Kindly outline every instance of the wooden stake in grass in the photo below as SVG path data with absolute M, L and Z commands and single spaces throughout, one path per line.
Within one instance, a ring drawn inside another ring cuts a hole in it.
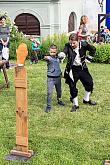
M 1 85 L 0 84 L 0 89 L 5 88 L 3 87 L 9 88 L 10 84 L 9 86 L 9 82 L 6 70 L 6 66 L 5 66 L 7 62 L 6 60 L 2 60 L 1 62 L 0 60 L 0 69 L 2 69 L 5 80 L 5 84 Z
M 27 45 L 23 43 L 22 44 L 21 43 L 16 51 L 17 55 L 17 67 L 15 69 L 15 82 L 16 100 L 16 148 L 12 150 L 11 149 L 11 154 L 18 156 L 32 157 L 31 156 L 33 155 L 33 151 L 29 150 L 28 149 L 28 113 L 27 108 L 28 110 L 27 92 L 27 72 L 25 68 L 24 69 L 24 64 L 27 54 L 28 56 Z

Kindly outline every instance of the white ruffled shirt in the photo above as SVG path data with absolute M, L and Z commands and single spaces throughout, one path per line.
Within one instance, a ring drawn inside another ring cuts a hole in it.
M 75 51 L 77 53 L 73 63 L 73 65 L 78 66 L 82 65 L 80 56 L 79 52 L 79 48 L 78 47 L 72 50 Z

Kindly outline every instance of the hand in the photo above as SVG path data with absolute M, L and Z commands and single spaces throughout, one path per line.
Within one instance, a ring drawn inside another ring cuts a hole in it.
M 86 64 L 87 63 L 91 63 L 89 60 L 85 59 Z
M 9 45 L 8 44 L 7 40 L 6 43 L 5 41 L 3 45 L 5 46 Z

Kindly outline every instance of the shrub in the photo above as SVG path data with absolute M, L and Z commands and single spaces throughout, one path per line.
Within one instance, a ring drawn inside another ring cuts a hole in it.
M 110 44 L 102 44 L 100 45 L 99 44 L 95 45 L 96 47 L 96 54 L 94 60 L 94 62 L 99 63 L 110 63 Z
M 55 34 L 52 36 L 47 36 L 47 38 L 43 39 L 42 38 L 41 50 L 39 56 L 41 56 L 42 59 L 45 55 L 47 55 L 48 54 L 49 46 L 54 43 L 55 44 L 56 44 L 58 48 L 58 52 L 62 51 L 66 42 L 68 42 L 68 36 L 64 33 L 61 34 L 57 34 L 59 35 Z
M 0 17 L 3 16 L 7 17 L 6 18 L 6 24 L 9 26 L 13 25 L 12 24 L 10 16 L 9 18 L 7 12 L 0 11 Z
M 31 53 L 32 55 L 31 45 L 31 41 L 27 38 L 25 36 L 22 32 L 18 32 L 18 31 L 17 27 L 13 25 L 11 30 L 10 39 L 10 59 L 15 59 L 16 57 L 16 50 L 19 44 L 23 42 L 24 43 L 27 45 L 28 49 L 28 55 L 29 53 L 28 59 Z
M 25 37 L 25 35 L 21 32 L 19 32 L 17 26 L 14 25 L 11 21 L 10 17 L 7 16 L 9 15 L 5 12 L 0 11 L 0 16 L 5 16 L 6 18 L 6 23 L 10 28 L 10 49 L 9 53 L 10 55 L 10 59 L 15 59 L 16 57 L 16 50 L 19 44 L 23 42 L 27 44 L 29 55 L 33 54 L 32 53 L 31 46 L 31 41 Z

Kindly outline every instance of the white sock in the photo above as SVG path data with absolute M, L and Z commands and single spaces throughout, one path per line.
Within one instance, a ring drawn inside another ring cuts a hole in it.
M 78 97 L 75 97 L 73 100 L 73 105 L 79 106 L 78 105 Z
M 91 92 L 89 92 L 85 91 L 84 101 L 85 99 L 85 101 L 89 101 L 90 100 L 90 96 Z

